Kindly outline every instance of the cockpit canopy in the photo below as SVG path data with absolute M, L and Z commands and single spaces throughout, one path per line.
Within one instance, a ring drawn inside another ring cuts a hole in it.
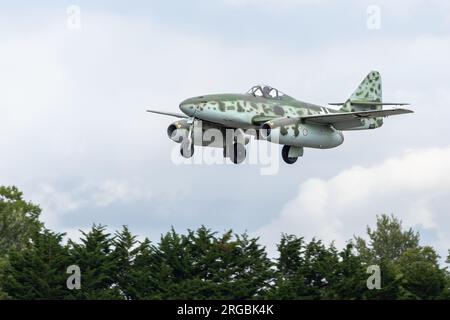
M 262 97 L 270 99 L 283 99 L 281 98 L 288 96 L 283 93 L 275 88 L 265 85 L 256 85 L 251 88 L 247 93 L 252 95 L 256 97 Z

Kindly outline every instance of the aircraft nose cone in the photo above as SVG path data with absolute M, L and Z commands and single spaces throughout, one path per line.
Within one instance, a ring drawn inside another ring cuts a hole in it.
M 196 108 L 196 105 L 194 99 L 190 98 L 191 99 L 187 99 L 181 102 L 179 106 L 180 110 L 185 114 L 189 116 L 191 116 L 193 115 Z
M 185 104 L 181 103 L 179 107 L 182 112 L 187 115 L 190 116 L 189 111 L 189 107 Z

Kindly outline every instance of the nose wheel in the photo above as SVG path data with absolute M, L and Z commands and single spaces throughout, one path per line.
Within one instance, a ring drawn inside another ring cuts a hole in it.
M 245 160 L 246 156 L 246 149 L 244 144 L 236 142 L 234 142 L 231 147 L 229 151 L 229 156 L 231 161 L 236 164 L 240 164 L 241 163 Z
M 181 143 L 180 150 L 180 154 L 185 158 L 190 158 L 193 156 L 194 152 L 194 146 L 192 142 L 188 139 L 183 139 L 185 140 Z

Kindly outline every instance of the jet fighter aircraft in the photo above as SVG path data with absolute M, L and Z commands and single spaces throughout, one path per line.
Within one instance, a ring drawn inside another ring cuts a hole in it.
M 251 137 L 283 145 L 282 152 L 282 159 L 289 164 L 294 164 L 303 153 L 304 148 L 312 148 L 325 149 L 337 147 L 343 143 L 344 137 L 342 131 L 375 129 L 382 126 L 384 117 L 414 112 L 401 108 L 383 109 L 383 106 L 404 105 L 408 103 L 388 103 L 382 102 L 382 88 L 380 72 L 371 71 L 347 100 L 339 103 L 329 103 L 329 105 L 339 106 L 339 110 L 300 101 L 272 87 L 264 85 L 257 85 L 253 87 L 245 94 L 215 94 L 198 96 L 182 101 L 179 106 L 183 114 L 151 110 L 146 111 L 180 118 L 167 128 L 168 137 L 181 145 L 180 151 L 182 156 L 187 158 L 192 157 L 194 150 L 194 145 L 223 148 L 224 157 L 229 157 L 232 162 L 237 163 L 244 161 L 246 154 L 245 146 Z M 231 139 L 205 139 L 204 132 L 212 129 L 222 134 L 222 138 L 227 136 L 226 131 L 232 130 L 233 134 Z

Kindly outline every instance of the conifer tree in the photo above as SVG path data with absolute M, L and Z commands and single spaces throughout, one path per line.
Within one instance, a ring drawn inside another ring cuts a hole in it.
M 14 249 L 10 251 L 9 258 L 9 265 L 6 272 L 7 276 L 2 279 L 3 281 L 2 285 L 8 293 L 9 296 L 14 299 L 63 299 L 71 295 L 66 286 L 66 269 L 69 264 L 69 257 L 67 247 L 62 245 L 62 240 L 63 234 L 57 234 L 45 229 L 41 232 L 37 233 L 31 238 L 33 244 L 30 248 L 23 250 Z
M 132 299 L 134 296 L 133 292 L 135 291 L 136 282 L 132 275 L 132 270 L 133 270 L 136 257 L 139 251 L 139 247 L 136 248 L 137 241 L 136 236 L 132 235 L 127 226 L 123 226 L 122 230 L 116 232 L 114 240 L 112 242 L 114 249 L 111 254 L 111 258 L 114 262 L 115 269 L 114 272 L 114 282 L 126 299 Z
M 86 233 L 82 231 L 81 243 L 76 243 L 69 240 L 69 249 L 71 264 L 79 266 L 81 273 L 81 289 L 73 291 L 74 296 L 78 299 L 122 299 L 123 295 L 115 282 L 117 267 L 113 254 L 113 239 L 110 234 L 106 232 L 106 227 L 101 225 L 94 224 L 90 231 Z

